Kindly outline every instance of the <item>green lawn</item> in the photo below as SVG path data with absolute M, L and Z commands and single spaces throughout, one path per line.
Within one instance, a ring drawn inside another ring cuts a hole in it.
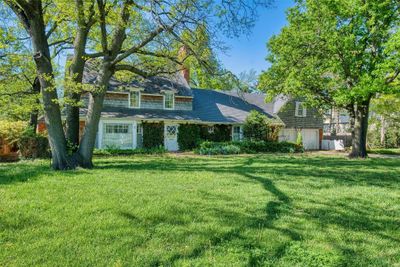
M 368 152 L 371 153 L 380 154 L 393 155 L 400 155 L 400 148 L 390 148 L 388 149 L 383 148 L 379 149 L 373 149 Z
M 338 157 L 260 155 L 219 157 L 171 156 L 165 155 L 100 158 L 96 160 L 97 169 L 62 172 L 51 172 L 47 161 L 25 162 L 0 165 L 0 266 L 160 266 L 391 266 L 400 264 L 400 159 L 382 159 L 350 160 Z

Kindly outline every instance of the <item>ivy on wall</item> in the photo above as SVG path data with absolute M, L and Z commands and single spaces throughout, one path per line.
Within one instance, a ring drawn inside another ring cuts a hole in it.
M 200 135 L 201 139 L 203 140 L 217 142 L 224 142 L 231 141 L 231 126 L 227 125 L 213 125 L 215 126 L 211 126 L 212 128 L 210 129 L 210 126 L 201 126 Z
M 146 148 L 153 148 L 160 147 L 164 146 L 164 124 L 162 123 L 144 123 L 142 124 L 143 130 L 143 147 Z
M 199 145 L 201 141 L 200 134 L 200 126 L 195 124 L 180 124 L 179 126 L 178 137 L 178 141 L 179 149 L 182 150 L 191 150 L 195 148 Z

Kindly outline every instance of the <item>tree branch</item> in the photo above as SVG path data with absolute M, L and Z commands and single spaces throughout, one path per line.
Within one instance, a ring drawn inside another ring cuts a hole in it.
M 115 58 L 112 63 L 114 65 L 120 62 L 127 57 L 136 52 L 140 49 L 145 46 L 149 43 L 159 34 L 165 30 L 164 27 L 161 26 L 159 27 L 148 35 L 143 41 L 127 50 L 126 51 Z

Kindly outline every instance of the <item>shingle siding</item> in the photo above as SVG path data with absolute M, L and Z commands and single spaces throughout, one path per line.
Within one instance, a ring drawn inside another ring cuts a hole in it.
M 188 101 L 182 102 L 175 100 L 175 110 L 192 110 L 192 101 Z
M 156 99 L 145 99 L 147 100 L 142 99 L 141 104 L 141 108 L 144 109 L 163 109 L 163 99 L 161 98 L 160 100 Z
M 301 129 L 312 128 L 318 129 L 323 128 L 323 116 L 319 113 L 317 109 L 313 108 L 307 107 L 306 117 L 296 117 L 295 114 L 296 104 L 296 100 L 291 100 L 286 103 L 280 110 L 277 115 L 278 115 L 280 119 L 284 122 L 286 128 L 297 128 Z

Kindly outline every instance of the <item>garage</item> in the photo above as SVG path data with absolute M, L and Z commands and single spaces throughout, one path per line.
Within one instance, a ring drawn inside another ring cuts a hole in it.
M 305 150 L 318 150 L 319 148 L 319 130 L 317 129 L 301 129 L 303 144 Z M 285 141 L 292 142 L 296 142 L 297 138 L 297 129 L 289 128 L 285 128 L 280 131 L 279 137 L 279 141 L 281 142 Z

